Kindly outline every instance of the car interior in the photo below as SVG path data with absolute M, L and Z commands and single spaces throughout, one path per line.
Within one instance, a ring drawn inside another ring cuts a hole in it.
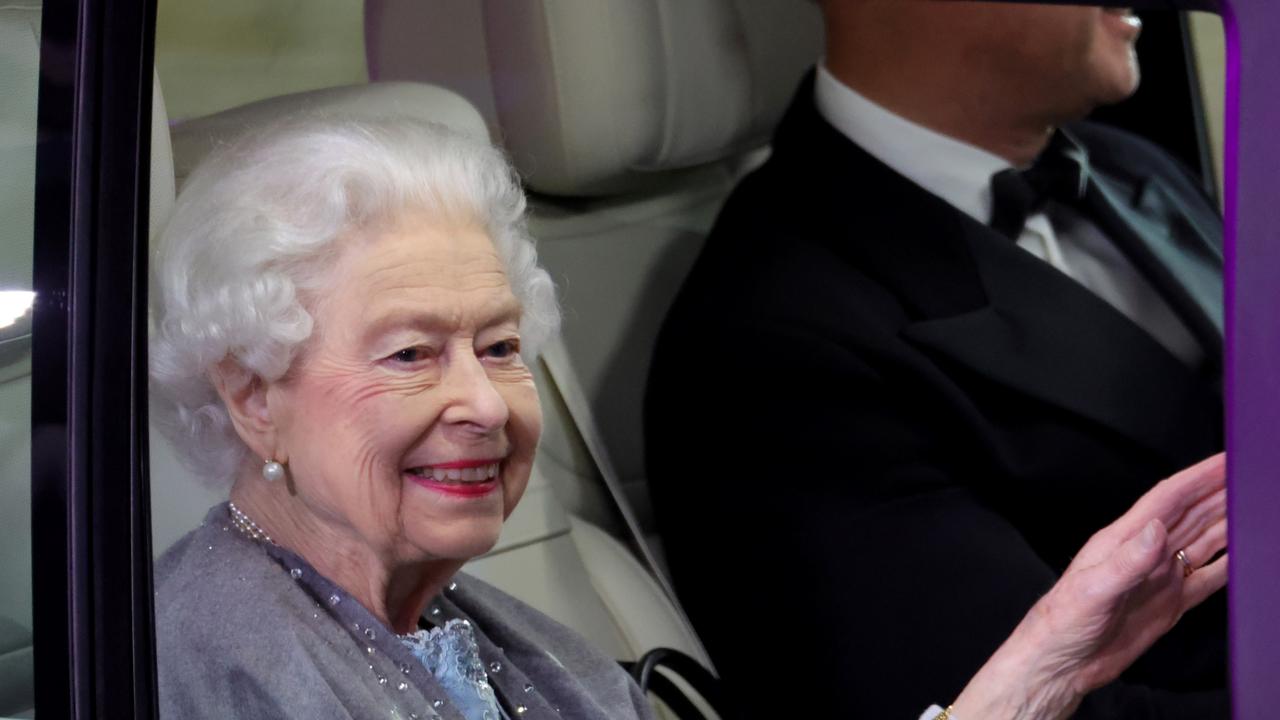
M 654 648 L 673 648 L 714 670 L 663 569 L 663 548 L 647 499 L 641 414 L 649 354 L 661 322 L 729 190 L 767 155 L 769 139 L 799 80 L 823 52 L 820 18 L 814 3 L 767 0 L 627 0 L 491 2 L 468 0 L 314 0 L 304 3 L 258 3 L 251 0 L 161 0 L 158 7 L 151 142 L 150 237 L 155 238 L 186 177 L 207 153 L 241 132 L 299 113 L 410 117 L 437 122 L 499 144 L 517 168 L 531 199 L 529 225 L 542 261 L 555 280 L 564 312 L 563 330 L 534 367 L 546 423 L 530 487 L 494 549 L 464 568 L 567 625 L 619 661 L 636 661 Z M 0 0 L 0 259 L 0 566 L 8 580 L 0 585 L 0 717 L 34 718 L 30 461 L 31 319 L 32 231 L 41 4 L 33 0 Z M 226 495 L 199 482 L 158 432 L 150 434 L 152 550 L 157 557 Z M 1204 169 L 1212 186 L 1222 187 L 1223 25 L 1214 15 L 1193 13 L 1176 23 L 1190 50 L 1187 55 L 1199 100 L 1196 115 L 1213 155 Z M 694 703 L 711 716 L 715 713 L 693 692 Z M 7 307 L 20 308 L 5 326 Z

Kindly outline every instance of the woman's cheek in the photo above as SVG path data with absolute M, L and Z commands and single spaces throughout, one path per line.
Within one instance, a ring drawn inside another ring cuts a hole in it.
M 542 414 L 536 388 L 530 378 L 525 382 L 514 383 L 506 387 L 505 395 L 510 412 L 507 429 L 508 439 L 512 446 L 510 480 L 504 488 L 504 518 L 508 517 L 525 492 L 532 472 L 535 452 L 542 429 Z
M 376 480 L 392 477 L 399 481 L 401 467 L 407 453 L 421 438 L 429 421 L 425 416 L 422 398 L 426 384 L 419 382 L 411 385 L 398 378 L 348 378 L 332 387 L 332 403 L 326 412 L 314 417 L 321 428 L 327 427 L 345 437 L 347 443 L 330 431 L 317 433 L 322 440 L 343 448 L 350 461 L 349 471 L 365 482 L 386 485 Z M 406 392 L 411 386 L 414 392 Z
M 361 438 L 362 451 L 370 457 L 368 469 L 371 478 L 378 461 L 398 477 L 403 463 L 414 446 L 421 441 L 431 423 L 430 413 L 419 395 L 404 396 L 383 392 L 366 397 L 358 406 L 357 415 Z
M 527 380 L 514 384 L 508 402 L 511 420 L 513 440 L 536 446 L 542 430 L 543 417 L 537 390 L 530 376 Z

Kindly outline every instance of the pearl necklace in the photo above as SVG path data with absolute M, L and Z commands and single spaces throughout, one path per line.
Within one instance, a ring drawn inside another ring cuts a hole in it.
M 229 507 L 232 523 L 238 531 L 256 541 L 264 541 L 275 546 L 275 541 L 259 526 L 246 514 L 237 507 L 234 502 L 229 502 Z

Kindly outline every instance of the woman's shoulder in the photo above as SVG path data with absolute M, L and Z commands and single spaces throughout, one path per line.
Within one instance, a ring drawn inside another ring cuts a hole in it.
M 228 636 L 268 638 L 293 634 L 293 626 L 307 609 L 309 598 L 289 581 L 287 571 L 267 554 L 258 543 L 242 536 L 230 525 L 225 504 L 213 507 L 201 524 L 176 542 L 155 562 L 157 644 L 162 656 L 169 649 L 197 646 L 208 651 Z
M 248 586 L 258 583 L 268 572 L 272 564 L 268 558 L 236 533 L 230 523 L 224 503 L 210 509 L 201 524 L 179 539 L 155 561 L 154 572 L 158 612 L 172 605 L 187 602 L 205 602 L 215 596 L 234 591 L 236 585 Z
M 242 536 L 226 520 L 225 504 L 212 509 L 201 525 L 177 541 L 155 563 L 157 655 L 160 697 L 163 714 L 190 718 L 265 717 L 349 718 L 341 703 L 336 701 L 326 670 L 348 671 L 350 664 L 338 655 L 341 630 L 315 607 L 315 602 L 258 543 Z

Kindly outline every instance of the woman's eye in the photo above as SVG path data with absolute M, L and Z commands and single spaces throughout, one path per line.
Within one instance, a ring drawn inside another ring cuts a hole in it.
M 518 354 L 519 350 L 519 344 L 518 340 L 504 340 L 489 346 L 485 351 L 486 356 L 498 359 L 503 359 Z
M 401 349 L 389 358 L 401 363 L 411 363 L 416 362 L 425 358 L 426 354 L 423 348 L 417 347 Z

